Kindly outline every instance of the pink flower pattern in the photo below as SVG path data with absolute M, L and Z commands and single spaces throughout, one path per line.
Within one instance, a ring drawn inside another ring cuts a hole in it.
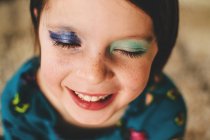
M 133 129 L 130 129 L 130 140 L 147 140 L 147 136 L 145 132 L 140 131 L 140 132 Z

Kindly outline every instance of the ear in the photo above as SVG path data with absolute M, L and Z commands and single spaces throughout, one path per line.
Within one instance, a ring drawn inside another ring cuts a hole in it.
M 38 11 L 35 7 L 33 10 L 33 12 L 36 18 L 38 17 Z

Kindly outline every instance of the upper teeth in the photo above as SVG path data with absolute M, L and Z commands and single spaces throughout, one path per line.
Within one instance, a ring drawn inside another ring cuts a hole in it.
M 76 95 L 81 99 L 88 102 L 96 102 L 100 100 L 102 100 L 109 96 L 110 95 L 100 96 L 90 96 L 82 94 L 78 92 L 75 92 Z

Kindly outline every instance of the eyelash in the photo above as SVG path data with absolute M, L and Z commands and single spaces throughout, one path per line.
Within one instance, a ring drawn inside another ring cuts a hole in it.
M 54 46 L 58 46 L 62 48 L 72 49 L 76 49 L 82 46 L 80 45 L 82 44 L 75 43 L 73 42 L 67 43 L 59 41 L 57 41 L 53 40 L 53 44 Z M 135 58 L 140 57 L 145 53 L 144 51 L 132 52 L 127 51 L 118 49 L 114 50 L 122 54 L 131 58 Z
M 81 45 L 76 43 L 66 43 L 58 41 L 54 41 L 54 45 L 57 46 L 64 48 L 70 49 L 69 48 L 75 49 L 79 47 L 81 47 Z M 116 51 L 122 54 L 131 58 L 135 58 L 140 57 L 146 52 L 141 51 L 137 52 L 131 52 L 117 49 L 114 51 Z
M 131 58 L 135 58 L 140 57 L 145 53 L 147 52 L 141 51 L 135 52 L 131 52 L 123 50 L 116 49 L 115 51 L 116 51 L 122 54 Z
M 67 43 L 59 41 L 54 41 L 53 45 L 56 46 L 60 46 L 58 47 L 64 48 L 71 49 L 69 48 L 75 49 L 79 47 L 81 47 L 81 45 L 77 43 L 71 42 L 73 43 Z

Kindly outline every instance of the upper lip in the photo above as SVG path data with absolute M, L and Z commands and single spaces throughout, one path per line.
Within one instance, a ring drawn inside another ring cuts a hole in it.
M 73 92 L 77 92 L 77 93 L 89 96 L 104 96 L 111 95 L 114 93 L 112 92 L 106 92 L 108 93 L 104 92 L 98 92 L 92 93 L 88 92 L 78 91 L 71 89 L 67 87 L 67 89 L 73 91 Z

